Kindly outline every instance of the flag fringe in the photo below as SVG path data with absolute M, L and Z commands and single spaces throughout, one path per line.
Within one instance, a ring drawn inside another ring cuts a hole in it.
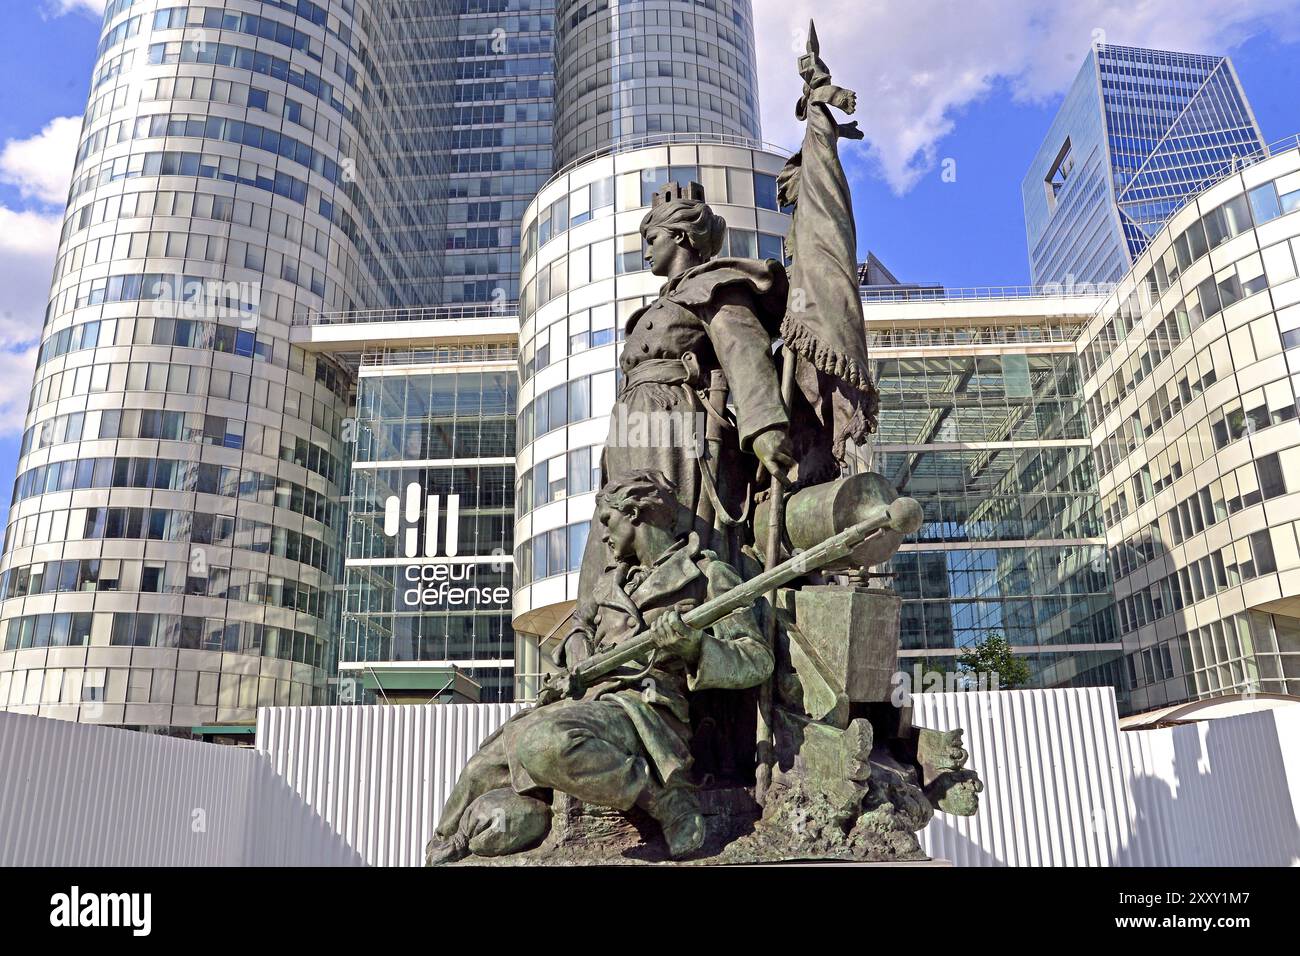
M 782 323 L 781 334 L 785 344 L 814 365 L 818 370 L 835 377 L 868 394 L 876 390 L 868 370 L 858 360 L 824 344 L 810 329 L 787 315 Z

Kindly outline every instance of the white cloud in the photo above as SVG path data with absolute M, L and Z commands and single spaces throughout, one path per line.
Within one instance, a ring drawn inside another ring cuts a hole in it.
M 0 182 L 16 186 L 24 198 L 33 198 L 42 203 L 53 205 L 65 203 L 74 163 L 75 153 L 82 124 L 80 117 L 60 117 L 53 120 L 39 133 L 29 139 L 9 140 L 0 151 Z
M 34 344 L 26 348 L 14 351 L 0 351 L 0 435 L 6 436 L 22 434 L 31 391 L 38 347 Z
M 48 296 L 62 218 L 61 214 L 27 210 L 16 211 L 0 205 L 0 436 L 21 433 Z
M 14 187 L 23 201 L 18 209 L 0 203 L 0 435 L 17 433 L 22 429 L 36 350 L 47 303 L 80 120 L 76 118 L 56 118 L 32 138 L 7 141 L 0 150 L 0 181 Z
M 45 8 L 55 15 L 62 15 L 75 11 L 92 14 L 102 17 L 106 7 L 107 0 L 47 0 Z
M 1192 52 L 1227 53 L 1256 33 L 1271 32 L 1289 40 L 1300 34 L 1300 5 L 1291 0 L 1089 0 L 1047 4 L 1034 0 L 913 0 L 865 3 L 857 0 L 755 0 L 764 138 L 783 146 L 794 147 L 803 133 L 792 112 L 801 87 L 794 62 L 804 46 L 809 18 L 816 18 L 823 56 L 840 84 L 858 91 L 858 119 L 880 173 L 898 195 L 907 191 L 939 161 L 939 143 L 954 129 L 963 108 L 1001 88 L 1020 101 L 1040 102 L 1065 91 L 1093 41 Z

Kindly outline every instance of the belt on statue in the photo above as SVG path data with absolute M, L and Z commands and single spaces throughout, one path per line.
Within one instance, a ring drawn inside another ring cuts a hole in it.
M 696 389 L 702 387 L 705 376 L 694 353 L 687 352 L 681 359 L 645 359 L 626 372 L 620 397 L 627 394 L 631 389 L 644 384 L 679 385 L 694 410 L 714 420 L 724 429 L 735 430 L 736 426 L 725 414 L 721 414 L 701 399 Z M 744 510 L 739 518 L 733 517 L 722 502 L 716 484 L 716 478 L 707 462 L 699 460 L 700 476 L 704 491 L 714 506 L 715 512 L 723 525 L 736 526 L 744 523 L 748 518 L 750 504 L 748 491 Z
M 670 385 L 691 383 L 693 376 L 691 370 L 683 359 L 646 359 L 637 364 L 625 374 L 623 386 L 624 390 L 643 384 L 661 384 Z

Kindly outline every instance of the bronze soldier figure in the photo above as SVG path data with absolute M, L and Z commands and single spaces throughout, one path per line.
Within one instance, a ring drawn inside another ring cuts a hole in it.
M 771 676 L 772 659 L 751 608 L 737 611 L 705 631 L 685 625 L 680 616 L 689 609 L 736 586 L 742 580 L 734 568 L 703 547 L 695 531 L 679 532 L 682 522 L 674 485 L 659 472 L 630 471 L 606 484 L 597 498 L 597 540 L 605 556 L 605 567 L 584 607 L 583 632 L 591 634 L 595 652 L 603 652 L 649 630 L 655 649 L 567 698 L 523 712 L 487 740 L 465 768 L 445 808 L 429 853 L 429 862 L 448 862 L 470 854 L 497 855 L 521 851 L 541 839 L 549 829 L 550 806 L 534 795 L 557 789 L 589 803 L 626 810 L 639 805 L 660 823 L 671 855 L 678 858 L 699 848 L 705 839 L 704 824 L 689 776 L 691 763 L 689 697 L 698 690 L 751 688 Z

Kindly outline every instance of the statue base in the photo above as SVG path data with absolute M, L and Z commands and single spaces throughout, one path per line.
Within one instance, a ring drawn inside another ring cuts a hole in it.
M 658 824 L 639 808 L 624 812 L 587 804 L 558 792 L 552 802 L 551 830 L 543 842 L 532 850 L 496 857 L 469 856 L 454 866 L 676 865 L 744 865 L 810 862 L 869 863 L 930 863 L 912 831 L 900 829 L 892 809 L 882 815 L 859 814 L 847 826 L 843 812 L 818 788 L 784 775 L 769 792 L 766 809 L 760 809 L 750 789 L 738 787 L 705 789 L 698 792 L 706 830 L 705 846 L 688 858 L 672 860 Z

